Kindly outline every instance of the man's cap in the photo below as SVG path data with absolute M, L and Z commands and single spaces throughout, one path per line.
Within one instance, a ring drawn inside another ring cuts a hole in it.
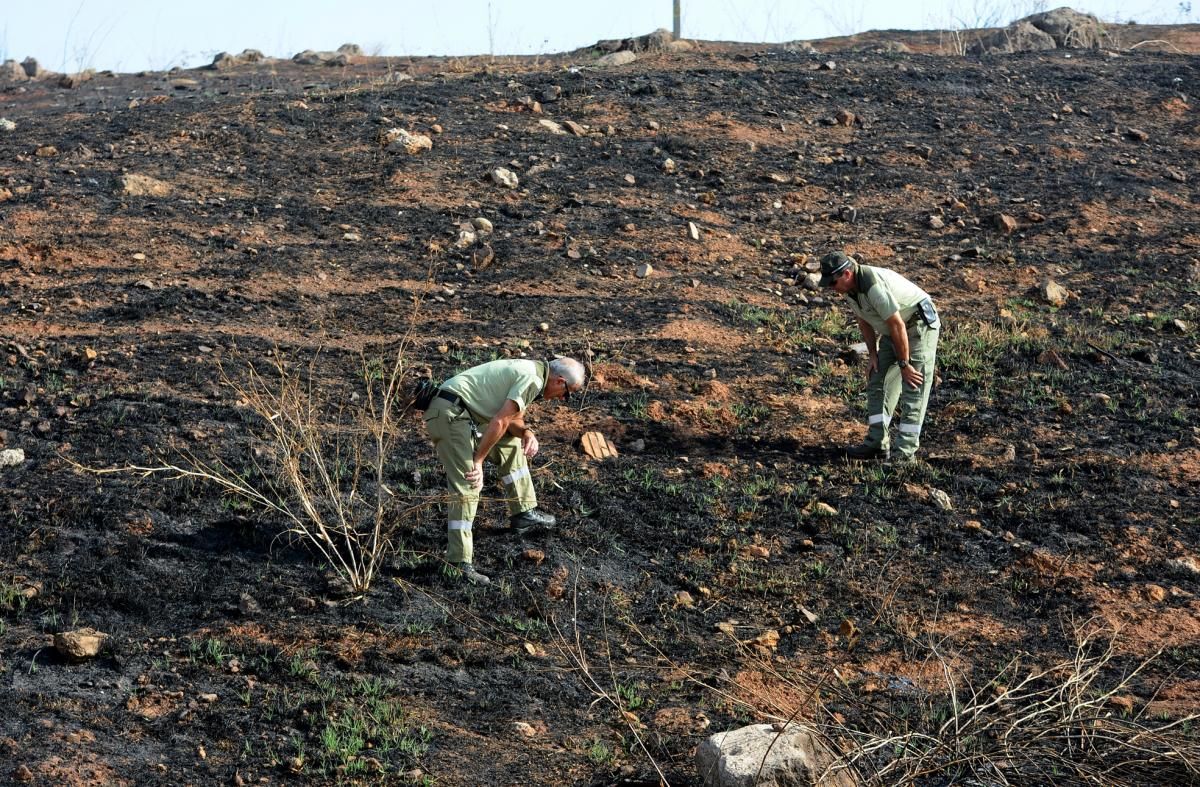
M 821 260 L 821 270 L 820 287 L 830 287 L 840 274 L 855 264 L 855 259 L 840 251 L 825 254 Z

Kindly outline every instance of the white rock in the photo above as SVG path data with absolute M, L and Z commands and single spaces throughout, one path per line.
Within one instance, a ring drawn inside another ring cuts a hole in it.
M 596 61 L 596 65 L 603 66 L 619 66 L 628 64 L 637 60 L 637 56 L 634 52 L 628 51 L 619 51 L 602 56 Z
M 693 222 L 689 221 L 687 225 L 689 237 L 694 241 L 700 241 L 700 231 L 697 225 Z
M 472 220 L 472 224 L 477 231 L 484 233 L 492 233 L 494 230 L 492 222 L 486 218 L 482 217 L 477 217 Z
M 8 449 L 0 450 L 0 468 L 12 466 L 17 466 L 25 462 L 25 455 L 23 449 Z
M 807 273 L 804 278 L 803 283 L 803 288 L 813 291 L 818 291 L 821 289 L 820 285 L 821 275 L 818 273 Z
M 946 511 L 953 511 L 953 504 L 951 498 L 945 491 L 935 488 L 930 488 L 929 492 L 931 498 L 940 509 Z
M 401 151 L 413 155 L 432 149 L 433 145 L 431 138 L 424 135 L 414 134 L 404 129 L 394 128 L 387 133 L 388 144 L 387 149 L 394 152 Z
M 646 278 L 652 274 L 654 270 L 650 263 L 643 263 L 637 268 L 636 272 L 637 278 Z
M 0 131 L 7 132 L 12 132 L 16 130 L 16 123 L 6 118 L 0 118 Z
M 670 158 L 666 158 L 663 162 L 661 166 L 663 172 L 667 174 L 672 174 L 676 172 L 677 164 Z
M 833 756 L 812 732 L 797 724 L 788 725 L 781 733 L 771 724 L 757 724 L 710 736 L 696 749 L 695 762 L 700 776 L 707 787 L 740 787 L 817 785 L 821 787 L 855 787 L 859 782 L 851 771 L 838 770 L 817 779 L 833 760 Z
M 559 135 L 564 135 L 568 133 L 560 124 L 552 120 L 543 118 L 538 120 L 538 124 L 551 132 L 551 133 Z
M 505 188 L 516 189 L 519 185 L 519 180 L 516 174 L 504 167 L 499 167 L 491 171 L 491 178 L 494 183 Z
M 457 241 L 455 245 L 457 249 L 464 249 L 470 246 L 476 242 L 476 234 L 472 230 L 460 230 Z
M 1067 301 L 1069 294 L 1067 290 L 1052 279 L 1047 278 L 1042 284 L 1040 289 L 1040 293 L 1044 301 L 1052 306 L 1059 307 L 1063 306 Z

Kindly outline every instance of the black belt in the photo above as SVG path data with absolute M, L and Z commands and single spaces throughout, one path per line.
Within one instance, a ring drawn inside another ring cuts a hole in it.
M 460 405 L 466 408 L 466 402 L 464 398 L 456 393 L 442 389 L 439 389 L 436 395 L 439 398 L 446 400 L 455 405 Z

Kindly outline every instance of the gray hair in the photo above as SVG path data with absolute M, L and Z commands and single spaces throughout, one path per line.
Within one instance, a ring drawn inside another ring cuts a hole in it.
M 560 376 L 564 378 L 568 386 L 578 387 L 584 384 L 586 375 L 585 368 L 580 362 L 569 357 L 558 357 L 549 362 L 549 375 L 554 376 Z

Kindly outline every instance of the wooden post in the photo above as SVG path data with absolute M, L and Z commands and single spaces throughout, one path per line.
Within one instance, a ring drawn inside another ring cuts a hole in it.
M 681 0 L 673 0 L 673 32 L 675 40 L 679 40 L 681 36 Z

